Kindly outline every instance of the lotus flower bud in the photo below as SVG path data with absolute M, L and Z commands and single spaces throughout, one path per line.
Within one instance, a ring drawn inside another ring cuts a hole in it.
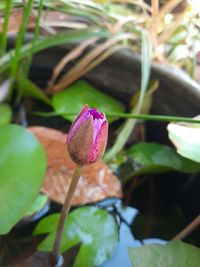
M 106 147 L 107 142 L 108 130 L 108 123 L 105 114 L 101 113 L 94 108 L 89 108 L 86 104 L 73 123 L 69 131 L 67 138 L 67 145 L 69 153 L 71 157 L 74 162 L 80 165 L 86 165 L 91 164 L 95 162 L 100 159 L 103 155 Z

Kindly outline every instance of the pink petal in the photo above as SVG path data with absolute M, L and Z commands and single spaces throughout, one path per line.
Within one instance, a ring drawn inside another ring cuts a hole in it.
M 88 159 L 88 164 L 94 163 L 102 157 L 105 150 L 107 144 L 108 128 L 108 124 L 106 120 L 101 124 L 101 126 L 95 139 L 90 152 Z
M 86 104 L 81 111 L 71 126 L 69 131 L 68 134 L 67 138 L 67 142 L 70 142 L 72 138 L 76 133 L 80 126 L 90 117 L 90 113 L 88 112 L 88 108 L 89 109 L 87 104 Z

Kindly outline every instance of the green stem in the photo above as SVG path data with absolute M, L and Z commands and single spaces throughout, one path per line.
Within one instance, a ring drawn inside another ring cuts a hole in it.
M 31 11 L 33 3 L 34 0 L 28 0 L 28 2 L 24 9 L 22 21 L 17 38 L 13 56 L 11 64 L 11 73 L 10 71 L 11 80 L 9 94 L 11 98 L 14 82 L 14 80 L 17 74 L 18 68 L 18 64 L 21 56 L 20 53 L 21 49 L 23 45 L 24 37 L 26 30 L 27 25 L 29 21 Z
M 113 117 L 119 119 L 128 118 L 139 119 L 147 121 L 153 121 L 172 122 L 179 122 L 196 123 L 200 123 L 200 120 L 187 117 L 174 116 L 158 115 L 141 114 L 119 113 L 106 113 L 106 117 Z M 45 117 L 64 116 L 76 116 L 77 114 L 78 113 L 59 112 L 39 112 L 35 111 L 29 113 L 38 116 Z
M 142 31 L 142 37 L 141 58 L 141 88 L 139 97 L 137 105 L 131 110 L 131 114 L 138 114 L 140 113 L 142 108 L 145 103 L 145 97 L 147 89 L 150 76 L 151 66 L 151 44 L 150 40 L 149 35 L 146 31 Z M 122 129 L 117 137 L 115 143 L 109 151 L 105 154 L 104 159 L 106 161 L 108 161 L 112 159 L 118 152 L 122 150 L 126 143 L 134 128 L 136 123 L 136 119 L 127 119 L 122 128 Z
M 43 0 L 40 0 L 39 3 L 36 20 L 35 27 L 35 29 L 32 40 L 31 39 L 32 51 L 34 47 L 37 39 L 39 35 L 40 24 L 40 20 L 43 8 Z M 26 78 L 28 77 L 30 70 L 32 62 L 33 54 L 34 53 L 30 53 L 30 54 L 27 59 L 26 64 L 24 64 L 23 69 L 25 77 Z M 18 94 L 16 100 L 16 104 L 19 104 L 20 101 L 25 89 L 24 83 L 21 83 L 19 78 L 18 84 L 19 82 L 18 90 Z M 21 74 L 18 75 L 21 76 Z
M 20 26 L 20 28 L 16 42 L 15 50 L 14 55 L 12 62 L 11 69 L 11 77 L 15 77 L 15 76 L 17 72 L 18 63 L 20 58 L 20 51 L 23 43 L 24 37 L 24 33 L 25 35 L 27 25 L 29 20 L 32 7 L 33 3 L 33 0 L 28 0 L 27 6 L 23 8 L 25 9 L 24 10 L 22 22 Z
M 196 123 L 200 123 L 200 120 L 187 117 L 173 116 L 160 115 L 156 115 L 150 114 L 152 115 L 146 114 L 136 114 L 118 113 L 108 113 L 105 115 L 109 117 L 126 118 L 134 118 L 143 120 L 148 121 L 155 121 L 172 122 L 181 122 Z
M 37 39 L 38 39 L 40 26 L 40 21 L 42 13 L 43 7 L 43 0 L 40 0 L 39 3 L 37 11 L 36 23 L 35 24 L 35 29 L 32 41 L 31 40 L 32 46 L 32 51 L 34 47 Z M 30 53 L 30 54 L 28 63 L 26 69 L 26 77 L 28 77 L 29 71 L 31 66 L 33 54 L 33 52 Z
M 7 46 L 7 33 L 9 21 L 10 14 L 11 4 L 12 1 L 11 0 L 7 0 L 6 2 L 6 6 L 4 19 L 3 28 L 1 42 L 1 54 L 4 54 L 6 50 Z
M 78 184 L 81 172 L 82 167 L 78 165 L 77 164 L 72 178 L 72 180 L 68 190 L 64 204 L 62 209 L 58 226 L 55 240 L 54 244 L 53 249 L 50 256 L 50 262 L 52 266 L 55 266 L 57 262 L 59 254 L 59 250 L 61 241 L 62 235 L 64 228 L 65 223 L 69 210 L 71 206 L 72 199 L 76 188 Z

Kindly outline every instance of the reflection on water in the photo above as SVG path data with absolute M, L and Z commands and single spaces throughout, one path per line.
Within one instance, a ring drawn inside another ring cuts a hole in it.
M 135 239 L 131 231 L 130 227 L 139 211 L 137 209 L 130 207 L 123 207 L 119 201 L 116 205 L 115 203 L 116 213 L 117 219 L 120 226 L 119 235 L 119 243 L 111 259 L 105 263 L 99 266 L 100 267 L 132 267 L 132 265 L 129 259 L 127 247 L 141 246 L 143 244 L 156 243 L 163 244 L 166 242 L 165 241 L 158 239 L 153 238 L 140 241 Z

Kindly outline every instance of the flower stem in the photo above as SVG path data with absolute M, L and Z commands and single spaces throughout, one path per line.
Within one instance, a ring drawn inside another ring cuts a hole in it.
M 106 117 L 110 117 L 119 119 L 119 118 L 123 119 L 124 118 L 134 118 L 143 120 L 148 121 L 152 121 L 171 122 L 183 122 L 196 124 L 197 122 L 199 125 L 200 121 L 199 119 L 198 119 L 187 117 L 168 116 L 164 115 L 145 114 L 121 113 L 115 113 L 107 112 L 106 115 Z M 65 115 L 75 116 L 76 115 L 75 113 L 61 112 L 41 112 L 33 111 L 29 113 L 31 114 L 43 117 L 49 117 Z
M 79 181 L 81 170 L 82 167 L 80 165 L 76 165 L 76 166 L 72 179 L 71 183 L 68 190 L 64 204 L 62 208 L 62 209 L 58 226 L 55 240 L 54 244 L 53 249 L 50 255 L 50 262 L 51 266 L 55 266 L 57 262 L 59 254 L 59 249 L 62 235 L 66 219 L 69 211 L 74 193 Z

